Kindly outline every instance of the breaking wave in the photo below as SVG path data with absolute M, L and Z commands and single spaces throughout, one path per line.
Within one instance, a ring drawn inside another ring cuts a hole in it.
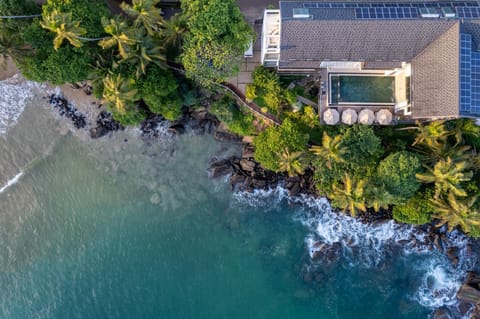
M 15 76 L 0 82 L 0 135 L 5 135 L 8 129 L 16 124 L 25 107 L 39 91 L 46 86 L 35 82 L 23 80 L 20 75 L 15 75 Z
M 17 183 L 22 176 L 25 173 L 21 172 L 14 177 L 8 181 L 7 182 L 4 186 L 0 188 L 0 194 L 7 190 L 9 187 Z
M 324 260 L 316 261 L 316 257 L 328 255 L 329 249 L 335 249 L 346 262 L 349 267 L 363 267 L 371 269 L 380 268 L 384 262 L 394 254 L 400 258 L 407 258 L 412 255 L 421 257 L 422 262 L 411 270 L 420 278 L 416 292 L 411 298 L 423 306 L 432 309 L 444 306 L 451 306 L 457 303 L 456 294 L 462 283 L 467 271 L 473 267 L 476 262 L 477 257 L 468 252 L 468 238 L 459 232 L 445 233 L 440 244 L 432 242 L 430 234 L 425 230 L 387 220 L 371 223 L 365 223 L 355 218 L 336 212 L 326 198 L 296 197 L 289 197 L 287 191 L 281 187 L 267 191 L 258 190 L 252 193 L 238 192 L 234 194 L 234 199 L 241 204 L 263 208 L 275 208 L 285 204 L 294 205 L 294 219 L 307 227 L 309 231 L 305 238 L 306 247 L 312 264 L 328 262 Z M 452 249 L 456 250 L 457 261 L 454 265 L 446 256 L 446 252 Z

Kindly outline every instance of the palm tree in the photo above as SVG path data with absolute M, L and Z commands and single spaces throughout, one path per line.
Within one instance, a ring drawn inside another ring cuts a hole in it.
M 166 67 L 165 61 L 166 61 L 165 55 L 163 54 L 164 48 L 159 42 L 159 41 L 150 36 L 140 35 L 137 39 L 137 44 L 135 45 L 130 53 L 128 58 L 123 60 L 137 65 L 136 77 L 139 78 L 141 74 L 145 74 L 147 65 L 150 63 L 154 63 L 160 67 L 160 68 L 165 69 Z
M 310 148 L 310 151 L 314 154 L 320 157 L 326 164 L 329 169 L 332 169 L 332 163 L 340 163 L 345 161 L 343 157 L 347 151 L 347 148 L 342 146 L 342 139 L 341 135 L 336 135 L 333 139 L 324 131 L 322 139 L 322 145 L 320 146 L 315 145 Z
M 292 177 L 296 175 L 302 175 L 304 172 L 307 164 L 303 152 L 291 152 L 286 146 L 281 153 L 277 153 L 279 160 L 279 171 L 287 172 L 288 176 Z
M 53 42 L 55 50 L 56 50 L 60 47 L 64 40 L 70 41 L 70 44 L 76 47 L 81 47 L 83 44 L 79 37 L 87 33 L 86 29 L 82 28 L 79 21 L 72 21 L 72 13 L 62 13 L 55 9 L 48 14 L 43 16 L 43 19 L 41 23 L 42 27 L 55 33 L 56 35 Z
M 152 35 L 154 34 L 154 32 L 159 30 L 159 28 L 164 22 L 163 18 L 161 14 L 161 9 L 155 7 L 161 0 L 132 0 L 132 6 L 122 1 L 121 7 L 125 13 L 129 16 L 134 19 L 134 26 L 136 27 L 143 26 L 148 33 Z
M 368 200 L 368 207 L 373 208 L 375 212 L 379 212 L 380 208 L 388 209 L 391 204 L 392 206 L 395 202 L 395 197 L 386 190 L 384 186 L 378 186 L 374 185 L 367 188 Z
M 128 59 L 131 51 L 131 47 L 137 43 L 133 30 L 129 26 L 127 22 L 119 18 L 111 19 L 102 18 L 102 23 L 104 27 L 105 32 L 111 36 L 100 40 L 98 44 L 104 49 L 113 47 L 117 46 L 119 54 L 122 59 Z
M 23 42 L 18 33 L 9 31 L 7 28 L 2 28 L 0 31 L 0 65 L 3 69 L 7 69 L 7 61 L 8 57 L 12 58 L 16 62 L 20 61 L 31 51 L 29 47 Z
M 120 74 L 115 77 L 109 75 L 103 80 L 104 88 L 103 97 L 108 107 L 109 107 L 117 113 L 123 115 L 127 114 L 127 108 L 135 102 L 137 93 L 137 90 L 131 87 L 131 83 L 127 80 L 123 79 Z
M 455 162 L 449 157 L 445 160 L 440 160 L 435 164 L 433 169 L 427 167 L 427 172 L 423 173 L 417 173 L 416 176 L 419 181 L 426 183 L 435 183 L 435 198 L 439 198 L 440 194 L 450 192 L 457 196 L 467 196 L 467 193 L 461 188 L 460 183 L 471 179 L 473 175 L 473 171 L 463 172 L 470 166 L 466 161 Z
M 425 125 L 419 121 L 415 122 L 417 126 L 398 129 L 399 130 L 404 130 L 413 129 L 418 131 L 417 135 L 414 142 L 411 146 L 420 145 L 425 145 L 431 149 L 435 149 L 441 146 L 441 144 L 445 142 L 449 133 L 445 128 L 445 120 L 437 120 L 429 123 Z
M 167 46 L 173 49 L 181 48 L 181 44 L 182 36 L 187 30 L 186 25 L 186 20 L 184 15 L 178 13 L 163 23 L 163 30 L 161 36 Z
M 473 208 L 477 199 L 477 195 L 467 200 L 459 201 L 452 192 L 449 191 L 446 202 L 443 198 L 431 199 L 432 204 L 435 209 L 434 218 L 439 220 L 438 228 L 448 223 L 448 230 L 452 231 L 456 226 L 460 226 L 465 233 L 469 233 L 473 231 L 479 232 L 480 226 L 480 210 Z
M 480 136 L 480 126 L 476 125 L 474 120 L 472 119 L 462 118 L 460 119 L 455 120 L 455 126 L 452 131 L 453 136 L 454 135 L 456 142 L 455 146 L 463 142 L 465 136 L 472 137 L 476 138 Z
M 356 216 L 357 210 L 366 211 L 364 189 L 366 184 L 366 180 L 358 180 L 352 179 L 347 175 L 345 175 L 342 181 L 342 187 L 335 184 L 333 186 L 331 196 L 333 205 L 340 208 L 345 212 L 348 210 L 352 216 Z

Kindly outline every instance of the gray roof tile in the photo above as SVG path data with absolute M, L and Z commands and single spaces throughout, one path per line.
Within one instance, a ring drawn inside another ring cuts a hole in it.
M 417 118 L 450 117 L 459 117 L 459 71 L 460 22 L 458 22 L 443 34 L 416 57 L 412 60 L 412 117 Z
M 433 20 L 376 20 L 372 21 L 350 20 L 343 21 L 333 20 L 288 20 L 282 22 L 281 46 L 280 67 L 292 67 L 296 61 L 310 61 L 313 67 L 319 67 L 319 62 L 325 60 L 344 61 L 368 61 L 372 62 L 379 61 L 391 62 L 400 61 L 410 61 L 431 43 L 458 21 Z

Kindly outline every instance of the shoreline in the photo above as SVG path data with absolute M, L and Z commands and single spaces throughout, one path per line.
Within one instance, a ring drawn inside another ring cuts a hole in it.
M 228 143 L 242 144 L 242 153 L 240 157 L 232 157 L 224 159 L 218 159 L 212 158 L 210 166 L 211 178 L 216 178 L 229 176 L 228 181 L 232 187 L 232 191 L 244 191 L 253 193 L 257 190 L 270 190 L 277 187 L 284 187 L 289 193 L 289 197 L 320 199 L 314 190 L 313 175 L 308 172 L 303 176 L 289 177 L 282 173 L 277 173 L 263 169 L 254 159 L 254 149 L 250 139 L 243 139 L 222 129 L 222 125 L 212 114 L 208 113 L 208 107 L 203 106 L 197 109 L 189 108 L 178 121 L 173 122 L 167 121 L 161 117 L 148 118 L 141 126 L 142 138 L 150 139 L 155 137 L 157 127 L 167 122 L 169 131 L 173 134 L 182 134 L 188 131 L 197 135 L 212 134 L 215 139 L 221 142 Z M 75 89 L 68 85 L 59 86 L 65 99 L 76 107 L 83 114 L 86 109 L 90 110 L 88 118 L 97 120 L 103 108 L 92 108 L 92 102 L 99 103 L 100 101 L 86 94 L 84 90 L 80 88 Z M 447 241 L 445 231 L 437 230 L 430 226 L 413 226 L 421 231 L 430 228 L 427 232 L 430 236 L 431 250 L 436 249 L 447 256 L 453 265 L 458 257 L 455 252 L 448 253 L 445 243 Z M 380 224 L 393 220 L 391 216 L 375 214 L 360 216 L 354 219 L 366 224 Z M 467 279 L 460 290 L 469 293 L 477 286 L 472 287 L 472 281 L 476 280 L 477 275 L 467 275 Z M 323 254 L 327 256 L 336 254 L 334 250 L 339 248 L 326 247 L 310 256 L 314 260 Z M 441 316 L 451 310 L 440 308 L 434 314 L 433 318 L 450 318 Z M 10 68 L 9 73 L 5 72 L 0 75 L 4 76 L 9 75 L 14 69 Z M 91 121 L 90 129 L 93 128 L 95 121 Z M 70 131 L 79 131 L 71 126 Z M 473 305 L 467 311 L 473 311 Z M 476 246 L 476 252 L 480 251 Z

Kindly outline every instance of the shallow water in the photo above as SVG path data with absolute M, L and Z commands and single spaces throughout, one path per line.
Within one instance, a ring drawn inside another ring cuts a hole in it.
M 455 293 L 468 262 L 462 261 L 459 269 L 452 269 L 444 255 L 401 247 L 393 242 L 414 236 L 411 228 L 390 224 L 366 226 L 332 212 L 325 200 L 287 199 L 282 190 L 253 194 L 232 194 L 225 180 L 210 180 L 206 169 L 211 156 L 221 157 L 237 152 L 237 148 L 213 141 L 210 137 L 185 135 L 178 138 L 164 137 L 159 141 L 143 142 L 135 130 L 129 130 L 95 141 L 82 141 L 70 134 L 62 136 L 53 115 L 41 105 L 42 101 L 38 96 L 18 119 L 18 123 L 0 138 L 0 170 L 2 179 L 0 197 L 0 318 L 12 319 L 37 318 L 314 318 L 427 318 L 434 306 L 452 303 L 451 295 Z M 326 244 L 341 243 L 340 256 L 332 263 L 312 262 L 316 241 Z M 17 180 L 12 180 L 19 172 L 24 172 Z

